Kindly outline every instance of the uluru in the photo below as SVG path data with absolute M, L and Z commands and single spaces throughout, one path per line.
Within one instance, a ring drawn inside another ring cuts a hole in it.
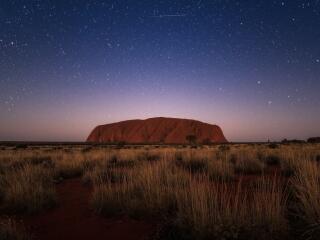
M 219 126 L 190 119 L 169 118 L 163 117 L 156 117 L 143 120 L 128 120 L 119 122 L 96 126 L 87 138 L 87 142 L 108 143 L 124 142 L 127 143 L 155 143 L 178 144 L 184 144 L 189 142 L 191 136 L 196 143 L 223 143 L 227 142 L 222 130 Z

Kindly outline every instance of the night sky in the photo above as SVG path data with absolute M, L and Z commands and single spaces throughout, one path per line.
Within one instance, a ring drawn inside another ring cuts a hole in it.
M 320 1 L 289 0 L 285 1 L 248 0 L 238 1 L 224 0 L 166 1 L 156 0 L 106 1 L 2 0 L 0 4 L 0 140 L 83 141 L 95 125 L 130 119 L 142 119 L 159 116 L 189 118 L 220 125 L 229 141 L 251 141 L 280 140 L 284 138 L 304 138 L 320 135 Z

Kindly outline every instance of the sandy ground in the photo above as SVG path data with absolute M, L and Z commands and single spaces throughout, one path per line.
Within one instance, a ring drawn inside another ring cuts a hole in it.
M 111 219 L 98 216 L 90 209 L 89 201 L 90 197 L 91 189 L 83 185 L 80 179 L 71 179 L 57 185 L 58 203 L 59 205 L 55 208 L 39 215 L 26 217 L 24 221 L 26 229 L 31 232 L 35 240 L 40 240 L 75 239 L 79 240 L 86 239 L 123 239 L 132 240 L 145 239 L 156 228 L 153 224 L 140 221 L 137 221 L 126 218 L 121 218 Z

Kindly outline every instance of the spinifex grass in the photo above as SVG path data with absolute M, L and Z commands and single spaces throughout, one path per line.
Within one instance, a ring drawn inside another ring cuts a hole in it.
M 302 220 L 305 226 L 303 229 L 304 236 L 310 239 L 318 239 L 320 232 L 320 168 L 317 162 L 303 161 L 292 180 L 295 195 L 297 199 L 298 209 L 298 215 Z
M 3 192 L 3 206 L 5 211 L 14 212 L 28 212 L 30 213 L 37 212 L 43 209 L 48 208 L 54 205 L 55 201 L 55 192 L 54 187 L 52 181 L 52 171 L 41 166 L 37 165 L 25 164 L 25 165 L 17 167 L 13 169 L 6 171 L 6 173 L 0 176 L 1 180 L 1 188 Z
M 177 194 L 178 212 L 177 212 L 180 228 L 188 229 L 196 239 L 207 239 L 211 237 L 221 239 L 235 239 L 247 237 L 251 239 L 272 239 L 285 236 L 287 232 L 287 223 L 285 217 L 285 206 L 287 198 L 287 194 L 282 186 L 276 178 L 269 179 L 263 177 L 261 183 L 252 188 L 248 189 L 244 188 L 240 182 L 231 186 L 227 183 L 210 183 L 206 176 L 202 179 L 198 179 L 190 182 L 189 186 Z
M 316 144 L 304 145 L 277 145 L 276 149 L 264 144 L 258 145 L 248 145 L 213 146 L 200 148 L 176 147 L 129 146 L 125 149 L 93 146 L 89 149 L 81 146 L 63 147 L 26 147 L 22 149 L 8 148 L 0 151 L 0 213 L 14 212 L 33 213 L 52 206 L 55 201 L 54 184 L 69 178 L 82 176 L 84 183 L 88 183 L 93 187 L 92 206 L 96 212 L 105 215 L 125 214 L 137 218 L 153 218 L 161 223 L 166 222 L 172 228 L 163 228 L 163 232 L 174 233 L 175 239 L 182 239 L 186 236 L 192 239 L 280 239 L 290 236 L 291 219 L 285 216 L 292 216 L 292 209 L 287 206 L 287 188 L 285 183 L 291 177 L 292 198 L 298 208 L 294 213 L 304 222 L 299 227 L 306 237 L 316 238 L 319 234 L 320 197 L 319 182 L 319 165 L 320 146 Z M 274 169 L 278 176 L 272 176 Z M 279 174 L 279 168 L 284 174 Z

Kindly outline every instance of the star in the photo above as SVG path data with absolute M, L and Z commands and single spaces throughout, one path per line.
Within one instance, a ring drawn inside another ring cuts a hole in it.
M 42 119 L 36 114 L 49 110 L 63 121 L 62 110 L 56 108 L 56 101 L 63 101 L 65 106 L 83 106 L 82 111 L 74 109 L 75 117 L 81 113 L 92 118 L 96 122 L 105 122 L 100 117 L 107 111 L 112 121 L 115 115 L 126 118 L 147 116 L 146 103 L 152 109 L 152 113 L 179 114 L 193 115 L 200 120 L 212 116 L 212 121 L 219 121 L 223 124 L 225 115 L 230 114 L 229 118 L 246 118 L 245 113 L 251 110 L 263 115 L 263 106 L 271 112 L 262 119 L 269 120 L 271 116 L 282 122 L 291 121 L 290 116 L 297 116 L 302 112 L 313 117 L 315 122 L 320 121 L 320 112 L 315 111 L 315 104 L 319 103 L 320 46 L 317 40 L 320 35 L 319 20 L 319 1 L 290 1 L 286 0 L 272 1 L 206 1 L 202 0 L 190 1 L 167 0 L 155 1 L 92 1 L 88 4 L 81 4 L 77 1 L 62 1 L 57 4 L 52 1 L 3 1 L 0 12 L 3 16 L 0 40 L 0 108 L 5 112 L 9 108 L 15 113 L 22 109 L 37 109 L 25 119 Z M 299 134 L 309 127 L 305 120 L 297 128 L 287 127 L 289 133 Z M 11 120 L 0 112 L 0 123 Z M 86 125 L 89 120 L 85 117 L 78 120 L 79 124 Z M 90 114 L 83 112 L 95 105 Z M 283 110 L 281 116 L 274 111 Z M 137 116 L 136 112 L 143 112 L 142 116 Z M 62 129 L 71 134 L 73 130 Z

